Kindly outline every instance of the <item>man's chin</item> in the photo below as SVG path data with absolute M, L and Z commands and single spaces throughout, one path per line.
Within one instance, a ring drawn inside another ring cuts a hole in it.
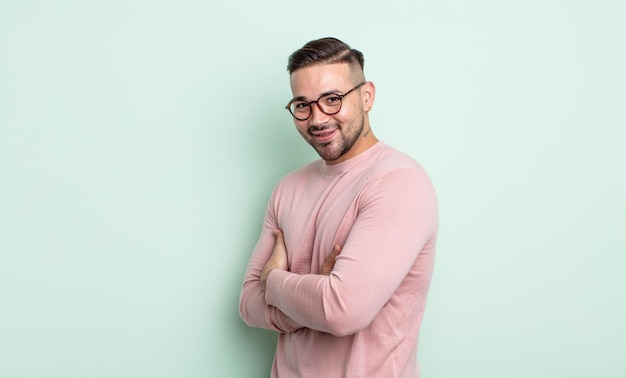
M 334 161 L 340 158 L 343 154 L 342 150 L 332 149 L 330 148 L 330 144 L 326 148 L 319 146 L 321 147 L 316 147 L 316 150 L 318 154 L 323 160 L 328 161 Z

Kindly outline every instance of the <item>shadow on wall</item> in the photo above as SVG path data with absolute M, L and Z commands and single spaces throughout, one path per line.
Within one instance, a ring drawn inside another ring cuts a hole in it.
M 232 345 L 233 352 L 245 361 L 247 366 L 265 367 L 259 376 L 268 376 L 271 369 L 276 344 L 277 334 L 272 331 L 250 328 L 240 319 L 238 311 L 238 299 L 247 263 L 260 232 L 266 207 L 272 191 L 277 182 L 288 173 L 318 158 L 316 154 L 297 132 L 289 115 L 280 113 L 281 108 L 272 104 L 258 109 L 243 121 L 244 129 L 241 136 L 241 146 L 247 166 L 245 172 L 250 176 L 243 179 L 247 186 L 246 195 L 246 202 L 252 205 L 246 208 L 246 213 L 238 215 L 241 220 L 241 240 L 237 241 L 237 252 L 242 254 L 235 259 L 237 265 L 234 270 L 240 273 L 234 276 L 229 287 L 227 316 L 236 317 L 238 321 L 234 331 L 233 340 L 237 340 L 237 345 Z M 238 366 L 235 370 L 246 369 Z M 254 116 L 261 114 L 261 118 Z

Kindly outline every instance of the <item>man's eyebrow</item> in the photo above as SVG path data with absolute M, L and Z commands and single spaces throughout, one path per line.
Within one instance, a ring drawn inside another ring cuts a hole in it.
M 302 96 L 298 96 L 293 98 L 289 101 L 291 102 L 298 101 L 307 101 L 306 97 Z
M 332 94 L 341 94 L 342 92 L 338 90 L 332 89 L 334 90 L 331 90 L 324 92 L 318 96 L 318 100 L 321 97 Z M 294 97 L 291 101 L 310 101 L 304 96 L 296 96 L 298 97 Z
M 332 94 L 341 94 L 342 92 L 338 90 L 334 89 L 333 90 L 327 91 L 321 94 L 320 97 Z

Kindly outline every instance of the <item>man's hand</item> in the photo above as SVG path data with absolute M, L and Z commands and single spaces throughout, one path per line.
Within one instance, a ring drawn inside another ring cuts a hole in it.
M 288 260 L 286 247 L 284 242 L 284 238 L 281 230 L 277 230 L 273 232 L 276 240 L 272 255 L 264 267 L 261 273 L 260 280 L 262 290 L 265 291 L 267 278 L 272 269 L 288 270 Z M 322 266 L 320 274 L 328 276 L 332 271 L 335 265 L 336 257 L 340 254 L 342 247 L 337 243 Z
M 335 264 L 336 258 L 340 253 L 342 248 L 341 246 L 337 244 L 333 249 L 328 257 L 322 266 L 320 273 L 322 275 L 330 275 L 333 269 Z
M 288 270 L 288 263 L 286 247 L 284 241 L 283 235 L 281 230 L 274 231 L 274 235 L 276 238 L 276 242 L 271 257 L 265 265 L 261 273 L 260 280 L 261 286 L 263 291 L 265 291 L 267 277 L 271 270 L 275 269 Z

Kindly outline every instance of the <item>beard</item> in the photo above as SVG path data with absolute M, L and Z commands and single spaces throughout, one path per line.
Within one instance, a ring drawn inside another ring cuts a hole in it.
M 316 151 L 321 158 L 326 161 L 334 161 L 338 159 L 350 150 L 355 143 L 362 134 L 366 118 L 362 116 L 347 125 L 343 126 L 335 122 L 322 126 L 310 126 L 306 135 L 301 133 L 305 139 Z M 337 129 L 337 134 L 332 141 L 325 143 L 318 143 L 312 135 L 312 131 L 322 131 L 328 129 Z

